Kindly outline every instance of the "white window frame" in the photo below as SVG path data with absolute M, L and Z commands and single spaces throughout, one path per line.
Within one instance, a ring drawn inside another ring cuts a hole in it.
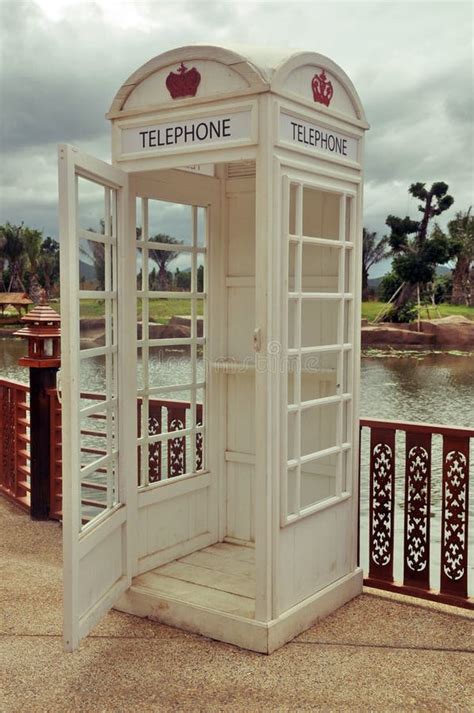
M 347 476 L 354 447 L 352 421 L 354 393 L 354 286 L 356 282 L 354 274 L 356 215 L 356 192 L 324 183 L 323 179 L 314 182 L 284 173 L 281 184 L 282 196 L 282 322 L 281 326 L 282 342 L 282 355 L 287 368 L 283 370 L 281 385 L 282 402 L 280 526 L 285 526 L 351 497 L 352 485 Z M 303 188 L 339 195 L 339 239 L 307 236 L 303 234 Z M 305 292 L 302 288 L 302 253 L 304 244 L 322 246 L 339 250 L 337 292 Z M 336 383 L 342 385 L 337 395 L 301 402 L 301 360 L 303 355 L 314 355 L 328 352 L 337 353 L 337 376 Z M 335 344 L 301 347 L 302 327 L 302 305 L 304 300 L 336 300 L 338 304 L 338 317 L 337 340 Z M 305 409 L 332 403 L 338 404 L 336 445 L 301 456 L 301 413 Z M 337 457 L 335 494 L 305 507 L 301 507 L 301 465 L 335 453 Z M 288 416 L 291 412 L 295 414 L 295 441 L 298 445 L 298 451 L 292 459 L 288 459 Z M 295 507 L 293 512 L 288 512 L 288 489 L 289 471 L 294 469 L 296 474 Z M 296 364 L 294 402 L 288 403 L 288 372 L 290 361 Z M 288 347 L 289 325 L 289 300 L 296 302 L 293 347 Z M 290 292 L 288 275 L 290 245 L 296 246 L 294 283 Z M 295 234 L 290 234 L 290 193 L 292 185 L 296 187 L 295 206 Z M 347 325 L 345 322 L 346 308 L 350 311 Z M 341 439 L 345 428 L 347 440 Z M 347 358 L 348 373 L 344 373 Z M 342 391 L 345 383 L 348 390 Z M 349 264 L 349 275 L 345 274 Z M 344 427 L 344 416 L 348 419 Z

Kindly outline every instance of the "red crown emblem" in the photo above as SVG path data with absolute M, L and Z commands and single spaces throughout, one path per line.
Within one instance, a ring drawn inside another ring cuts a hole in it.
M 321 74 L 313 76 L 312 83 L 312 88 L 314 101 L 324 104 L 325 106 L 329 106 L 331 100 L 334 92 L 331 81 L 326 78 L 325 70 L 321 70 Z
M 171 71 L 166 80 L 166 85 L 169 92 L 173 99 L 184 97 L 195 96 L 202 77 L 195 67 L 188 70 L 182 61 L 181 64 L 176 73 Z

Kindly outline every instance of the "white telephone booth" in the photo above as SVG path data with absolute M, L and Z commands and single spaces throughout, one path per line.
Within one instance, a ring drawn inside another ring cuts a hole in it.
M 349 78 L 333 61 L 316 53 L 195 45 L 161 54 L 137 70 L 119 89 L 108 115 L 112 125 L 112 165 L 65 145 L 59 146 L 62 342 L 62 415 L 65 620 L 65 647 L 71 651 L 111 607 L 268 654 L 361 591 L 363 574 L 357 564 L 357 475 L 362 173 L 364 132 L 368 127 L 361 103 Z

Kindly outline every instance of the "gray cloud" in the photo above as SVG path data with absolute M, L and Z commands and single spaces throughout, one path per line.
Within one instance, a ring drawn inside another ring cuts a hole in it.
M 109 128 L 104 116 L 117 89 L 129 74 L 152 57 L 172 47 L 197 42 L 234 42 L 311 49 L 330 56 L 348 72 L 359 92 L 371 124 L 366 145 L 365 225 L 383 235 L 385 217 L 390 213 L 416 215 L 416 206 L 407 195 L 408 185 L 415 181 L 446 180 L 456 200 L 455 209 L 465 209 L 472 201 L 472 96 L 471 3 L 459 2 L 262 2 L 145 2 L 107 3 L 101 0 L 71 4 L 56 13 L 44 11 L 45 2 L 4 0 L 0 5 L 0 35 L 1 49 L 0 107 L 1 117 L 0 222 L 22 220 L 57 236 L 56 142 L 68 142 L 107 160 L 109 156 Z

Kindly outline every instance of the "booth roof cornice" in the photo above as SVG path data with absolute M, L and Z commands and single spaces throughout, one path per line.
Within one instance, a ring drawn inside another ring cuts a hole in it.
M 168 67 L 178 66 L 182 62 L 189 62 L 203 60 L 217 62 L 227 66 L 245 78 L 250 92 L 273 91 L 278 94 L 283 91 L 285 80 L 294 69 L 310 64 L 320 66 L 332 73 L 341 82 L 351 99 L 358 119 L 368 127 L 363 107 L 353 84 L 349 77 L 337 64 L 327 57 L 315 52 L 284 48 L 259 47 L 234 44 L 223 46 L 207 44 L 194 44 L 173 49 L 154 57 L 135 71 L 121 86 L 114 98 L 108 114 L 108 118 L 117 118 L 123 110 L 127 99 L 135 88 L 153 74 Z

